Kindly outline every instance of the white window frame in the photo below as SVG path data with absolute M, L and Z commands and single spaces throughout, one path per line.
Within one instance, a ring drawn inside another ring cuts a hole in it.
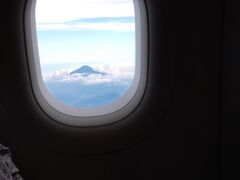
M 135 9 L 135 36 L 136 34 L 135 47 L 135 75 L 131 85 L 126 93 L 114 103 L 107 105 L 94 108 L 76 108 L 70 107 L 62 103 L 54 97 L 48 90 L 42 78 L 39 56 L 37 38 L 35 15 L 36 0 L 28 0 L 25 13 L 25 32 L 28 61 L 33 93 L 42 110 L 53 119 L 65 125 L 82 127 L 106 125 L 106 124 L 113 123 L 122 119 L 127 116 L 136 109 L 138 105 L 142 100 L 147 82 L 147 68 L 148 66 L 147 61 L 148 57 L 147 22 L 147 15 L 144 0 L 133 0 Z

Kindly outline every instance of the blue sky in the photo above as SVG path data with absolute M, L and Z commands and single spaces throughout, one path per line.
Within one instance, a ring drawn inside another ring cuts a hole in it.
M 84 64 L 102 65 L 106 64 L 111 65 L 118 65 L 134 66 L 135 62 L 135 37 L 134 8 L 132 0 L 50 0 L 38 0 L 36 7 L 36 14 L 37 32 L 40 60 L 41 65 L 45 67 L 50 63 L 54 70 L 53 64 L 59 66 L 61 64 L 73 64 L 86 65 Z
M 38 31 L 38 43 L 40 56 L 40 60 L 42 64 L 55 64 L 70 63 L 91 64 L 95 63 L 114 64 L 124 63 L 133 65 L 135 57 L 135 32 L 122 32 L 110 31 L 88 30 L 75 31 L 59 30 L 52 30 L 50 31 Z

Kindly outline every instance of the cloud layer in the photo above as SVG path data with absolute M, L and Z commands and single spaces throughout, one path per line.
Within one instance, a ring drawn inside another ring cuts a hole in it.
M 121 17 L 134 16 L 134 6 L 132 0 L 38 0 L 36 6 L 36 17 L 37 23 L 62 23 L 67 21 L 74 20 L 82 18 L 105 17 Z
M 93 74 L 86 76 L 81 75 L 83 74 L 76 74 L 70 75 L 70 72 L 74 70 L 72 69 L 64 69 L 57 71 L 49 73 L 44 73 L 43 71 L 43 80 L 47 82 L 47 81 L 64 82 L 73 82 L 80 83 L 84 85 L 105 84 L 103 83 L 120 84 L 128 84 L 133 80 L 134 74 L 134 67 L 130 66 L 115 67 L 111 67 L 108 65 L 103 65 L 105 66 L 100 66 L 95 68 L 97 71 L 106 73 L 106 75 L 97 74 Z
M 73 24 L 63 23 L 41 23 L 37 24 L 37 29 L 41 31 L 62 30 L 74 30 L 72 31 L 81 30 L 95 30 L 114 31 L 135 31 L 135 24 L 133 23 L 118 23 L 110 22 L 108 23 L 77 23 Z

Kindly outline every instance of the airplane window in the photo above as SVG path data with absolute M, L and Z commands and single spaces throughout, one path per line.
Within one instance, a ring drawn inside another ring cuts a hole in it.
M 81 118 L 104 116 L 118 111 L 129 105 L 139 89 L 145 83 L 142 69 L 144 65 L 142 55 L 142 45 L 143 38 L 141 18 L 140 1 L 134 0 L 39 0 L 33 2 L 30 8 L 30 32 L 32 35 L 31 44 L 33 49 L 29 56 L 34 58 L 34 64 L 32 59 L 29 60 L 30 68 L 35 94 L 40 102 L 40 104 L 45 103 L 42 108 L 50 112 L 49 107 L 53 108 L 57 113 L 61 113 L 65 116 L 80 117 L 80 119 L 70 121 L 74 125 L 81 125 Z M 70 124 L 65 119 L 63 123 Z M 39 91 L 41 95 L 37 95 L 36 91 Z M 43 98 L 46 100 L 39 100 L 39 98 Z M 38 85 L 34 85 L 37 80 Z M 89 122 L 92 120 L 85 120 Z

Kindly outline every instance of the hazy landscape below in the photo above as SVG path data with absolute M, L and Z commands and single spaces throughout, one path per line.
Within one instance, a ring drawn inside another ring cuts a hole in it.
M 43 73 L 43 78 L 46 85 L 51 94 L 57 99 L 67 105 L 72 107 L 83 108 L 96 107 L 106 105 L 111 103 L 117 100 L 126 92 L 131 84 L 134 74 L 134 67 L 111 67 L 107 65 L 103 66 L 104 67 L 93 68 L 90 66 L 85 65 L 75 69 L 61 70 L 48 73 Z

